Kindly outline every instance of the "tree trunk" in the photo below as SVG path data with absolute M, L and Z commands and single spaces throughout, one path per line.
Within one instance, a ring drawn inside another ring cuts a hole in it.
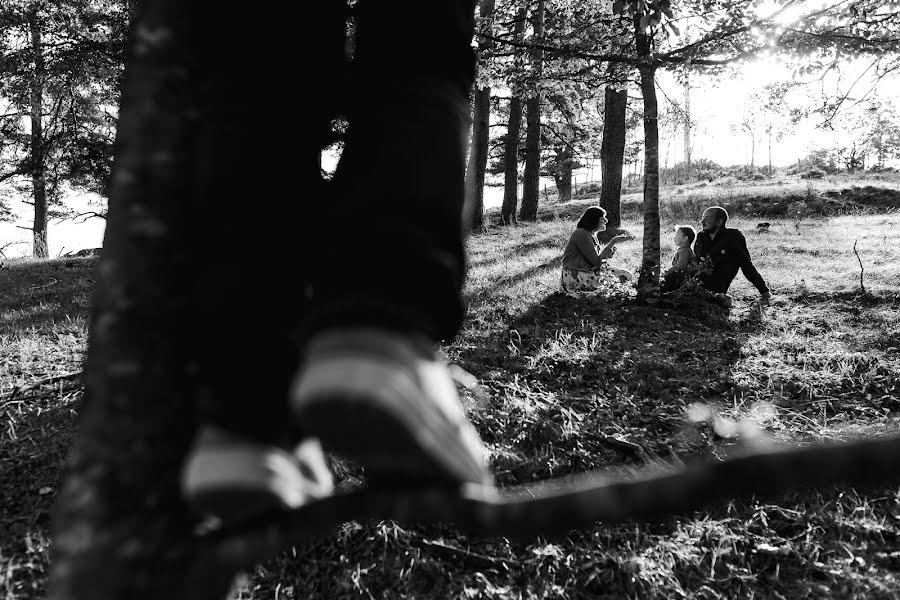
M 512 83 L 507 132 L 504 151 L 504 194 L 501 209 L 501 223 L 507 225 L 515 223 L 518 205 L 518 154 L 522 112 L 522 105 L 519 86 Z M 520 42 L 524 33 L 527 8 L 523 6 L 518 10 L 514 33 L 515 42 Z M 520 54 L 516 54 L 516 64 L 518 64 Z
M 525 148 L 525 166 L 523 178 L 523 190 L 522 203 L 519 216 L 520 221 L 535 221 L 537 216 L 539 189 L 540 155 L 541 99 L 537 96 L 531 96 L 526 101 L 526 122 L 527 126 Z
M 50 596 L 51 600 L 95 600 L 222 599 L 229 588 L 234 571 L 199 553 L 179 489 L 178 476 L 196 422 L 191 352 L 187 348 L 191 323 L 186 295 L 191 286 L 190 252 L 196 197 L 196 141 L 199 137 L 197 66 L 203 48 L 209 46 L 209 3 L 160 0 L 142 2 L 139 27 L 148 35 L 133 37 L 124 80 L 106 232 L 93 302 L 84 378 L 85 394 L 78 435 L 55 509 Z
M 772 136 L 771 125 L 768 132 L 768 175 L 770 178 L 773 176 L 772 157 Z
M 613 83 L 608 83 L 605 91 L 604 108 L 604 119 L 601 146 L 601 193 L 600 204 L 607 212 L 608 223 L 607 230 L 615 230 L 621 227 L 621 197 L 624 154 L 626 139 L 626 128 L 627 90 L 617 89 Z M 611 64 L 608 71 L 609 78 L 615 75 Z
M 465 188 L 466 194 L 464 215 L 468 221 L 468 228 L 472 231 L 481 231 L 484 224 L 484 190 L 489 142 L 490 86 L 476 90 L 473 114 L 473 129 L 470 156 L 467 168 Z
M 751 171 L 755 168 L 755 133 L 751 133 L 751 159 L 750 163 Z
M 484 192 L 485 178 L 488 156 L 490 131 L 489 127 L 491 86 L 476 89 L 473 110 L 473 129 L 470 156 L 466 176 L 466 209 L 464 214 L 470 219 L 469 225 L 470 231 L 481 231 L 484 225 Z M 480 25 L 478 30 L 490 36 L 492 32 L 492 22 L 495 0 L 481 0 L 479 7 Z M 478 45 L 479 61 L 479 70 L 483 68 L 483 56 L 493 48 L 492 40 L 485 38 L 481 38 Z
M 558 202 L 569 202 L 572 198 L 572 173 L 573 151 L 572 147 L 566 144 L 558 150 L 556 165 L 554 172 L 554 179 L 556 184 L 558 196 Z
M 523 191 L 522 204 L 519 216 L 520 221 L 536 221 L 539 197 L 541 118 L 541 94 L 540 89 L 543 52 L 537 48 L 532 48 L 531 53 L 533 78 L 531 92 L 526 101 L 526 121 L 527 125 L 525 149 L 525 166 L 523 180 Z M 540 43 L 543 35 L 545 0 L 538 0 L 532 23 L 534 32 L 532 38 L 535 43 Z
M 640 65 L 639 69 L 644 111 L 644 139 L 645 145 L 643 210 L 644 216 L 642 261 L 638 282 L 638 301 L 651 304 L 658 302 L 660 291 L 660 227 L 659 204 L 659 156 L 658 110 L 655 83 L 655 65 L 650 62 L 651 39 L 644 32 L 640 24 L 640 16 L 636 16 L 634 20 L 636 32 L 636 43 Z
M 30 32 L 32 50 L 34 57 L 34 70 L 30 85 L 31 106 L 30 119 L 31 131 L 30 135 L 31 171 L 34 207 L 33 236 L 33 257 L 38 258 L 49 258 L 48 237 L 47 208 L 43 131 L 42 126 L 42 105 L 44 85 L 45 69 L 40 22 L 36 8 L 32 8 L 27 15 Z
M 504 153 L 504 193 L 501 211 L 501 219 L 503 224 L 511 224 L 515 222 L 518 202 L 518 151 L 521 123 L 522 107 L 520 98 L 513 96 L 510 100 L 508 125 Z
M 685 115 L 684 140 L 685 171 L 686 171 L 687 180 L 690 181 L 691 161 L 691 119 L 690 90 L 689 73 L 685 74 L 684 105 Z

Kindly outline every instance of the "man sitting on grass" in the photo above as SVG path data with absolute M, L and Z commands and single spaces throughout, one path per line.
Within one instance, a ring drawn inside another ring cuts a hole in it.
M 719 206 L 714 206 L 705 210 L 701 219 L 702 230 L 697 236 L 694 246 L 694 252 L 697 258 L 708 263 L 711 271 L 701 276 L 703 287 L 716 294 L 717 301 L 728 307 L 732 305 L 732 298 L 726 294 L 739 269 L 761 294 L 761 302 L 766 303 L 770 297 L 770 292 L 766 283 L 753 264 L 747 246 L 745 238 L 739 230 L 725 227 L 729 216 L 725 209 Z

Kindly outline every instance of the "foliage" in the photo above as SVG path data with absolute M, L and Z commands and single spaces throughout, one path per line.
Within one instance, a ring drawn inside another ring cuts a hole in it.
M 123 3 L 112 0 L 69 0 L 54 2 L 16 0 L 4 4 L 0 12 L 0 33 L 3 67 L 0 71 L 0 140 L 0 182 L 30 176 L 38 165 L 42 165 L 47 181 L 50 202 L 59 202 L 66 184 L 103 194 L 108 181 L 118 104 L 118 82 L 122 71 L 127 23 L 127 10 Z M 29 121 L 34 86 L 38 87 L 43 97 L 42 109 L 43 137 L 40 141 L 40 156 L 32 156 Z M 40 28 L 40 50 L 45 70 L 37 73 L 29 15 L 34 16 Z

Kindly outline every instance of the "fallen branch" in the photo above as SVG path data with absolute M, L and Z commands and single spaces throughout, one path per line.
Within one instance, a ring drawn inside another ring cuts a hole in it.
M 600 471 L 565 477 L 565 482 L 557 486 L 552 479 L 536 491 L 533 485 L 493 490 L 473 486 L 457 490 L 436 489 L 416 490 L 358 490 L 337 494 L 290 512 L 271 513 L 234 528 L 218 530 L 199 537 L 198 542 L 216 557 L 217 563 L 240 569 L 269 558 L 285 547 L 333 534 L 342 523 L 390 520 L 409 523 L 450 523 L 475 535 L 523 539 L 564 534 L 599 522 L 653 521 L 689 513 L 719 501 L 738 498 L 776 496 L 797 489 L 827 489 L 839 483 L 851 486 L 882 484 L 895 485 L 900 477 L 900 437 L 894 436 L 844 443 L 831 443 L 801 447 L 777 447 L 732 457 L 720 462 L 708 462 L 663 470 L 656 464 L 635 477 L 612 479 Z
M 51 278 L 51 281 L 47 283 L 35 286 L 30 287 L 28 291 L 35 291 L 49 287 L 58 283 L 58 279 Z
M 857 240 L 854 240 L 853 251 L 857 258 L 860 266 L 860 289 L 863 294 L 867 293 L 864 286 L 864 268 L 859 254 L 857 251 Z
M 467 565 L 478 569 L 495 568 L 504 570 L 508 570 L 507 562 L 509 561 L 469 551 L 469 550 L 425 539 L 422 539 L 417 542 L 412 543 L 429 548 L 435 551 L 435 553 L 445 558 L 458 559 Z
M 82 371 L 65 373 L 52 376 L 37 380 L 27 384 L 17 387 L 12 390 L 3 397 L 4 405 L 10 401 L 16 398 L 19 394 L 61 381 L 69 381 L 77 379 L 82 375 Z

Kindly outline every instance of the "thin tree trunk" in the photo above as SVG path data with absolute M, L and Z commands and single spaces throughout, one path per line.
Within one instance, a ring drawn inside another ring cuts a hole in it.
M 30 32 L 32 50 L 34 57 L 34 70 L 30 84 L 31 106 L 30 112 L 31 172 L 34 207 L 33 236 L 33 255 L 36 259 L 49 257 L 48 238 L 47 207 L 43 132 L 42 127 L 42 111 L 45 69 L 40 23 L 36 8 L 32 8 L 27 15 Z
M 521 128 L 522 108 L 519 86 L 514 83 L 511 87 L 507 133 L 504 150 L 504 194 L 501 209 L 501 222 L 505 225 L 516 223 L 518 203 L 518 153 Z M 514 38 L 516 42 L 520 42 L 524 34 L 527 7 L 522 6 L 517 13 L 517 18 L 514 30 Z M 516 63 L 519 67 L 520 54 L 516 54 Z
M 196 141 L 199 136 L 196 71 L 202 48 L 210 43 L 202 34 L 208 30 L 209 3 L 159 0 L 143 2 L 139 27 L 149 34 L 133 38 L 124 80 L 106 232 L 93 305 L 85 372 L 85 397 L 76 440 L 54 514 L 50 600 L 94 600 L 223 599 L 234 573 L 198 552 L 179 489 L 178 474 L 195 425 L 192 359 L 183 342 L 191 325 L 186 295 L 191 283 L 190 255 L 192 222 L 196 201 Z
M 690 180 L 691 162 L 691 116 L 690 93 L 690 88 L 689 73 L 685 73 L 684 105 L 685 116 L 684 137 L 684 150 L 686 173 L 688 180 Z
M 627 104 L 627 91 L 623 89 L 618 89 L 607 83 L 604 102 L 604 120 L 601 147 L 601 192 L 600 205 L 607 211 L 608 229 L 616 229 L 621 227 L 621 200 L 623 165 L 626 140 L 626 128 L 625 124 Z
M 755 133 L 751 133 L 751 159 L 750 163 L 751 171 L 755 168 Z
M 489 127 L 491 86 L 476 89 L 473 110 L 473 130 L 470 156 L 466 177 L 466 210 L 464 214 L 470 219 L 469 228 L 473 231 L 480 231 L 484 225 L 484 190 L 488 153 L 490 132 Z M 495 0 L 481 0 L 479 6 L 480 26 L 479 30 L 488 35 L 492 33 L 492 22 Z M 483 68 L 482 57 L 491 50 L 493 43 L 489 38 L 481 38 L 478 45 L 479 59 L 479 69 Z
M 525 149 L 525 166 L 523 180 L 523 189 L 522 204 L 519 216 L 520 221 L 537 221 L 537 214 L 539 197 L 541 118 L 541 93 L 540 89 L 543 52 L 537 48 L 532 48 L 531 52 L 532 64 L 532 75 L 533 79 L 531 92 L 526 101 L 526 117 L 527 127 Z M 535 43 L 539 43 L 543 35 L 545 0 L 538 0 L 532 23 L 534 32 L 532 38 Z
M 655 66 L 650 62 L 651 40 L 644 32 L 640 24 L 640 16 L 636 16 L 634 20 L 638 58 L 641 62 L 639 68 L 644 110 L 644 139 L 645 145 L 643 210 L 644 216 L 642 261 L 638 282 L 638 301 L 648 303 L 658 302 L 660 291 L 660 227 L 659 204 L 659 155 L 658 110 L 655 83 Z
M 771 178 L 773 174 L 772 159 L 772 136 L 771 125 L 768 132 L 768 176 Z
M 508 124 L 504 152 L 504 193 L 501 211 L 501 219 L 503 224 L 513 224 L 516 220 L 518 201 L 518 150 L 521 124 L 522 108 L 520 98 L 514 96 L 510 99 Z

